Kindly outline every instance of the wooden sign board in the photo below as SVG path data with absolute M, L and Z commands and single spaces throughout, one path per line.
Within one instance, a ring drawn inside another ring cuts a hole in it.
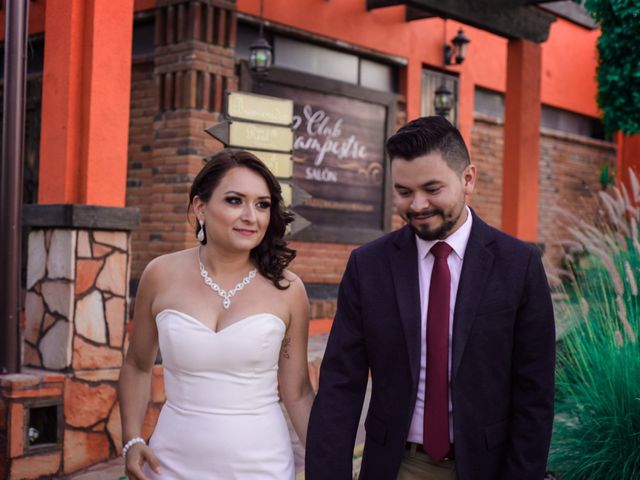
M 283 127 L 253 123 L 233 121 L 229 126 L 229 144 L 238 147 L 278 151 L 285 152 L 290 152 L 293 144 L 293 131 L 288 127 Z
M 293 144 L 293 132 L 290 127 L 286 127 L 239 121 L 222 121 L 204 130 L 225 145 L 233 147 L 249 149 L 254 149 L 287 153 L 291 152 Z
M 294 99 L 293 183 L 310 194 L 311 198 L 295 208 L 297 214 L 304 216 L 315 226 L 342 229 L 346 228 L 379 230 L 383 228 L 384 217 L 385 181 L 384 145 L 388 114 L 386 106 L 361 100 L 300 87 L 295 87 L 264 81 L 259 87 L 262 94 Z
M 293 119 L 293 111 L 294 105 L 292 100 L 278 98 L 241 92 L 229 92 L 227 95 L 227 115 L 233 119 L 245 120 L 287 126 L 291 126 Z

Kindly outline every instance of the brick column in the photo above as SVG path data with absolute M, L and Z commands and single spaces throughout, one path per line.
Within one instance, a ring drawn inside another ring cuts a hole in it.
M 537 241 L 540 124 L 541 108 L 540 100 L 541 84 L 541 45 L 523 40 L 510 40 L 508 44 L 507 85 L 505 104 L 504 150 L 503 163 L 502 226 L 504 231 L 526 241 L 533 242 Z
M 222 146 L 203 131 L 217 120 L 223 108 L 224 90 L 237 90 L 237 80 L 235 75 L 236 9 L 234 1 L 173 0 L 158 0 L 156 11 L 156 47 L 155 52 L 156 114 L 153 126 L 154 139 L 151 145 L 151 177 L 146 185 L 140 185 L 147 193 L 139 205 L 144 221 L 143 228 L 133 236 L 133 249 L 136 253 L 136 263 L 143 266 L 156 256 L 194 245 L 195 239 L 192 228 L 186 223 L 186 208 L 190 184 L 202 166 L 202 159 Z

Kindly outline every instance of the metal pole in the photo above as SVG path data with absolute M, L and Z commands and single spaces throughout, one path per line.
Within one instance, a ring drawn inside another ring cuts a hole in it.
M 19 330 L 21 251 L 21 223 L 25 102 L 26 56 L 28 0 L 7 0 L 5 14 L 4 85 L 2 155 L 0 169 L 0 331 L 1 335 L 0 356 L 0 373 L 15 373 L 20 371 L 20 345 Z

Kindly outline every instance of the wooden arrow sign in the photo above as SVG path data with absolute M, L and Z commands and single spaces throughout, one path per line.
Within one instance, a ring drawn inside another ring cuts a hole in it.
M 297 206 L 302 204 L 307 199 L 311 198 L 310 194 L 296 185 L 291 183 L 281 181 L 280 183 L 282 190 L 283 201 L 287 207 L 295 208 Z
M 307 219 L 296 213 L 295 218 L 293 222 L 287 226 L 285 235 L 294 235 L 311 225 L 311 222 L 307 220 Z
M 229 146 L 229 121 L 223 121 L 213 125 L 204 131 L 214 138 L 221 142 L 224 146 Z
M 224 121 L 204 130 L 209 134 L 227 146 L 278 152 L 291 152 L 293 144 L 293 132 L 290 127 L 279 126 L 240 121 Z

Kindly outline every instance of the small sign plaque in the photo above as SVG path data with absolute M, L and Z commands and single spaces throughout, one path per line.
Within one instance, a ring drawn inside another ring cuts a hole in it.
M 229 144 L 234 146 L 252 149 L 271 150 L 283 152 L 290 152 L 293 144 L 293 133 L 291 128 L 246 122 L 234 121 L 229 126 Z

